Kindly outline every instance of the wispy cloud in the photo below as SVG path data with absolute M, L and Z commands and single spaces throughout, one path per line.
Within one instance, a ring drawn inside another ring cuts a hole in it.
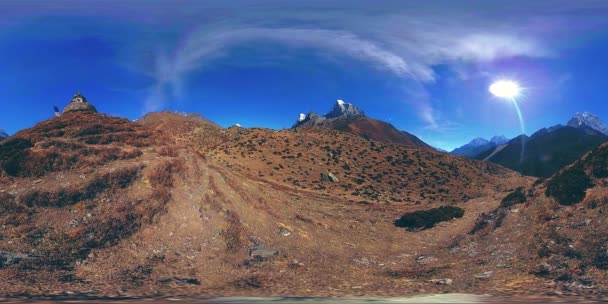
M 371 26 L 363 28 L 348 21 L 328 20 L 325 16 L 313 13 L 296 15 L 299 20 L 308 20 L 303 26 L 260 26 L 257 22 L 248 23 L 241 20 L 235 24 L 203 25 L 186 35 L 168 56 L 162 52 L 157 55 L 154 76 L 156 82 L 146 103 L 146 110 L 158 109 L 171 99 L 179 99 L 183 81 L 192 72 L 216 60 L 220 60 L 234 47 L 267 41 L 295 48 L 316 50 L 342 57 L 346 56 L 402 79 L 407 83 L 433 83 L 437 77 L 433 67 L 441 64 L 458 63 L 478 63 L 508 56 L 547 56 L 551 53 L 536 39 L 501 29 L 485 28 L 477 25 L 448 18 L 442 22 L 441 18 L 388 13 L 376 17 L 354 12 L 347 15 L 340 15 L 341 20 L 358 20 Z M 432 106 L 426 100 L 413 95 L 403 96 L 416 107 L 419 118 L 432 129 L 441 129 Z
M 443 1 L 441 5 L 427 4 L 423 2 L 388 2 L 379 9 L 369 12 L 364 8 L 368 5 L 357 1 L 348 9 L 342 9 L 335 6 L 312 1 L 310 5 L 277 5 L 245 11 L 232 8 L 228 9 L 231 18 L 200 23 L 185 34 L 178 43 L 167 48 L 171 52 L 158 52 L 152 74 L 155 82 L 145 106 L 147 111 L 160 109 L 171 100 L 179 98 L 187 89 L 183 84 L 189 74 L 227 56 L 232 48 L 251 45 L 261 42 L 270 42 L 290 48 L 309 49 L 329 54 L 336 58 L 347 57 L 363 62 L 376 69 L 403 80 L 404 86 L 415 87 L 405 91 L 404 99 L 415 109 L 420 120 L 425 123 L 428 130 L 442 131 L 454 124 L 442 121 L 429 96 L 424 96 L 425 85 L 437 81 L 436 67 L 440 65 L 459 67 L 470 65 L 478 65 L 498 59 L 517 56 L 534 57 L 545 57 L 558 55 L 551 33 L 563 33 L 569 23 L 563 22 L 564 18 L 581 18 L 579 10 L 592 7 L 596 10 L 607 10 L 608 6 L 596 1 L 572 2 L 558 0 L 559 4 L 543 4 L 520 1 L 515 5 L 504 5 L 486 1 L 470 1 L 470 6 Z M 581 19 L 579 26 L 586 23 Z

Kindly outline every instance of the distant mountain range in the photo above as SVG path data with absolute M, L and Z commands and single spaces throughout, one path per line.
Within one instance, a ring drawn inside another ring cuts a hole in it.
M 608 141 L 608 127 L 595 115 L 588 113 L 576 113 L 574 117 L 570 119 L 566 126 L 560 125 L 542 129 L 529 136 L 521 135 L 502 145 L 498 145 L 482 152 L 473 158 L 480 160 L 485 160 L 502 165 L 526 175 L 542 177 L 548 177 L 556 173 L 563 167 L 570 164 L 591 150 L 603 143 Z M 522 141 L 524 145 L 524 152 L 522 160 Z
M 489 150 L 506 143 L 510 140 L 503 136 L 494 136 L 489 140 L 479 137 L 474 139 L 467 144 L 450 152 L 450 154 L 463 156 L 471 158 L 475 157 L 481 153 Z
M 0 129 L 0 141 L 8 137 L 10 136 L 5 132 L 6 131 Z
M 348 132 L 369 139 L 384 143 L 389 143 L 400 144 L 431 148 L 430 146 L 415 136 L 407 132 L 398 130 L 391 124 L 378 120 L 367 117 L 364 112 L 352 104 L 337 100 L 330 112 L 322 116 L 314 112 L 307 114 L 301 113 L 296 123 L 294 124 L 293 129 L 304 129 L 318 127 L 326 128 Z

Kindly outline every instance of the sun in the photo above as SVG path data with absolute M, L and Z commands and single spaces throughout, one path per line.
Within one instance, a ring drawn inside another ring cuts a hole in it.
M 494 96 L 501 98 L 511 99 L 520 95 L 521 91 L 521 87 L 517 82 L 510 80 L 498 80 L 490 85 L 489 90 Z

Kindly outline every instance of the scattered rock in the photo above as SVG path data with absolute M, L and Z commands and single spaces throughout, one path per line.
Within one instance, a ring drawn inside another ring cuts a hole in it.
M 303 263 L 296 259 L 295 259 L 290 263 L 289 263 L 288 267 L 294 269 L 304 267 L 304 263 Z
M 270 248 L 259 246 L 258 246 L 251 248 L 249 251 L 249 256 L 253 258 L 256 261 L 265 261 L 273 257 L 278 255 L 278 251 Z
M 542 264 L 537 264 L 534 268 L 533 273 L 538 276 L 546 276 L 550 274 L 551 272 L 555 271 L 555 267 L 547 263 L 540 263 Z
M 328 174 L 320 173 L 320 178 L 321 182 L 332 183 L 340 182 L 339 181 L 339 180 L 336 175 L 335 175 L 331 172 L 326 173 Z
M 353 263 L 358 265 L 369 266 L 373 264 L 377 264 L 377 263 L 374 259 L 365 257 L 363 257 L 359 259 L 353 259 L 352 261 Z
M 493 276 L 493 271 L 484 271 L 486 272 L 479 273 L 474 275 L 475 278 L 480 279 L 488 279 Z
M 288 229 L 284 227 L 279 227 L 278 232 L 281 235 L 286 237 L 290 235 L 291 235 L 291 231 Z
M 416 258 L 416 262 L 421 265 L 427 265 L 438 261 L 438 259 L 434 257 L 430 256 L 419 256 Z
M 0 251 L 0 268 L 2 268 L 10 265 L 19 263 L 24 260 L 30 260 L 38 258 L 37 256 L 34 256 L 26 254 L 16 253 L 5 251 Z
M 427 281 L 429 282 L 438 285 L 452 285 L 453 281 L 452 279 L 448 278 L 444 278 L 442 279 L 434 279 Z
M 336 175 L 334 175 L 331 171 L 330 173 L 329 171 L 328 176 L 330 182 L 335 182 L 333 183 L 339 182 L 339 180 Z

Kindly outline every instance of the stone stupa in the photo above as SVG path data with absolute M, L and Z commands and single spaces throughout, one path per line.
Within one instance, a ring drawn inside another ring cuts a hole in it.
M 69 105 L 64 108 L 63 113 L 64 114 L 71 112 L 97 112 L 96 108 L 91 104 L 87 102 L 86 98 L 79 92 L 78 92 L 71 100 Z

